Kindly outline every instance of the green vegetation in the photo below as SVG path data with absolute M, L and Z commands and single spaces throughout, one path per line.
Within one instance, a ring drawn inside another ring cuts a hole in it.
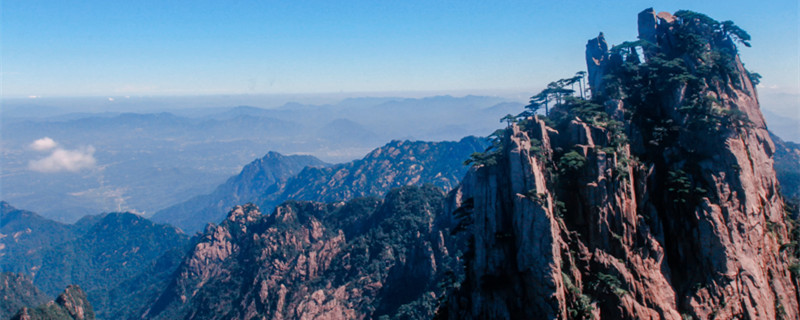
M 544 106 L 545 110 L 545 115 L 549 115 L 549 103 L 553 102 L 555 106 L 559 106 L 563 104 L 565 99 L 570 96 L 575 92 L 574 87 L 576 83 L 579 84 L 581 95 L 583 95 L 583 89 L 582 80 L 586 73 L 582 71 L 577 73 L 574 77 L 561 79 L 548 84 L 546 89 L 530 98 L 529 104 L 525 108 L 529 110 L 530 114 L 525 115 L 530 115 L 534 114 Z M 571 89 L 566 89 L 567 85 L 571 87 Z
M 157 224 L 131 213 L 113 213 L 97 216 L 87 216 L 73 225 L 65 225 L 45 219 L 33 213 L 16 209 L 3 202 L 2 211 L 2 234 L 13 234 L 30 228 L 36 231 L 27 236 L 19 237 L 20 241 L 4 243 L 11 254 L 0 257 L 4 271 L 11 271 L 31 274 L 33 265 L 39 266 L 33 283 L 47 295 L 54 296 L 70 284 L 80 285 L 87 293 L 99 316 L 112 318 L 107 312 L 115 313 L 120 310 L 143 307 L 150 297 L 143 292 L 152 292 L 153 287 L 163 286 L 163 282 L 177 266 L 189 240 L 188 236 L 170 226 Z
M 689 175 L 681 169 L 668 171 L 667 190 L 674 204 L 680 204 L 684 205 L 690 203 L 694 203 L 697 199 L 698 196 L 704 195 L 707 191 L 700 187 L 693 187 L 694 183 Z
M 788 228 L 789 238 L 787 242 L 781 246 L 781 251 L 785 252 L 789 258 L 789 266 L 788 268 L 792 275 L 800 282 L 800 199 L 797 198 L 793 198 L 785 201 L 785 210 L 784 221 Z
M 622 287 L 622 282 L 616 276 L 606 273 L 600 272 L 596 274 L 596 279 L 591 282 L 589 286 L 593 291 L 616 295 L 617 297 L 621 297 L 629 292 Z
M 469 159 L 464 161 L 464 165 L 471 165 L 478 166 L 482 165 L 487 166 L 493 166 L 497 164 L 497 159 L 501 156 L 504 149 L 504 145 L 505 135 L 508 134 L 508 130 L 499 129 L 488 136 L 492 144 L 483 152 L 476 152 L 471 154 Z
M 591 319 L 593 308 L 592 303 L 592 297 L 582 293 L 580 289 L 575 285 L 570 277 L 566 273 L 562 272 L 562 280 L 568 292 L 576 298 L 569 300 L 567 310 L 571 319 Z
M 439 232 L 446 232 L 450 225 L 437 222 L 444 204 L 444 192 L 438 187 L 429 184 L 421 186 L 408 186 L 390 190 L 384 198 L 371 197 L 359 198 L 345 202 L 325 203 L 306 201 L 286 201 L 271 214 L 255 216 L 248 222 L 228 220 L 222 224 L 220 233 L 208 232 L 201 237 L 198 251 L 191 252 L 183 261 L 195 261 L 206 254 L 204 250 L 220 243 L 235 248 L 225 259 L 200 262 L 198 267 L 211 266 L 220 272 L 207 276 L 195 273 L 195 266 L 184 263 L 174 274 L 173 287 L 162 291 L 161 298 L 145 317 L 159 319 L 188 318 L 244 318 L 249 311 L 273 319 L 280 313 L 286 317 L 297 317 L 295 310 L 314 303 L 310 293 L 323 290 L 327 301 L 334 298 L 338 288 L 348 288 L 348 300 L 356 310 L 356 316 L 375 319 L 424 319 L 433 317 L 441 297 L 450 285 L 460 281 L 461 272 L 455 259 L 438 246 Z M 259 296 L 277 297 L 285 294 L 285 308 L 277 311 L 277 298 L 264 301 Z M 457 251 L 445 236 L 447 250 Z M 253 305 L 252 310 L 240 307 L 249 303 Z M 349 288 L 361 288 L 360 292 L 352 292 Z M 261 285 L 262 281 L 270 284 L 265 287 Z M 245 212 L 253 212 L 250 206 Z
M 35 307 L 48 301 L 50 298 L 33 285 L 32 280 L 22 274 L 17 274 L 8 272 L 0 273 L 0 298 L 0 319 L 7 319 L 19 311 L 23 307 Z
M 583 168 L 586 162 L 586 158 L 576 151 L 573 150 L 565 154 L 560 158 L 559 163 L 559 169 L 563 174 L 572 173 L 576 173 Z
M 35 308 L 29 308 L 22 310 L 10 319 L 15 320 L 31 319 L 36 320 L 95 320 L 95 314 L 91 304 L 88 302 L 86 294 L 77 286 L 68 286 L 54 301 L 40 305 Z

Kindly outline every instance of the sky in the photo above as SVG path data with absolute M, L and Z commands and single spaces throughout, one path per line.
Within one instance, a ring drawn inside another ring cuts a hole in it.
M 226 1 L 102 1 L 88 0 L 74 1 L 0 0 L 0 63 L 2 97 L 157 96 L 235 94 L 282 94 L 364 92 L 534 92 L 549 82 L 585 69 L 584 50 L 586 41 L 602 31 L 611 44 L 636 39 L 636 14 L 645 8 L 673 12 L 682 8 L 698 11 L 718 20 L 731 20 L 751 34 L 753 47 L 740 49 L 745 66 L 762 75 L 762 91 L 800 95 L 800 13 L 797 0 L 763 1 L 581 1 L 569 0 L 547 1 Z

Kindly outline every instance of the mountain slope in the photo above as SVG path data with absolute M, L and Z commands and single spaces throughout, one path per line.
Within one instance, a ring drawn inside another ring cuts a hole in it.
M 448 216 L 440 214 L 444 195 L 440 189 L 432 186 L 410 186 L 392 190 L 384 200 L 373 197 L 328 204 L 314 202 L 292 201 L 279 205 L 273 214 L 263 215 L 253 205 L 237 206 L 219 226 L 210 226 L 185 258 L 170 285 L 148 311 L 146 317 L 158 319 L 191 318 L 195 319 L 266 318 L 298 319 L 303 318 L 360 319 L 384 316 L 419 318 L 431 318 L 442 290 L 438 285 L 453 263 L 445 237 Z
M 386 145 L 371 152 L 362 159 L 348 163 L 325 168 L 308 168 L 289 180 L 283 192 L 277 200 L 293 199 L 326 202 L 346 200 L 369 195 L 381 195 L 392 188 L 407 185 L 420 185 L 427 183 L 449 190 L 456 186 L 467 169 L 462 163 L 470 154 L 484 150 L 487 145 L 483 140 L 473 137 L 467 137 L 458 142 L 393 141 Z
M 120 315 L 131 309 L 139 309 L 162 284 L 179 264 L 189 242 L 188 237 L 172 226 L 157 224 L 132 213 L 112 213 L 85 217 L 73 225 L 66 225 L 42 218 L 34 213 L 15 209 L 4 202 L 2 209 L 3 221 L 2 233 L 10 236 L 3 237 L 2 271 L 18 272 L 31 276 L 35 285 L 47 294 L 53 295 L 69 285 L 76 284 L 85 289 L 99 317 L 104 318 L 117 318 L 110 315 Z
M 76 237 L 73 233 L 74 226 L 60 223 L 42 217 L 35 213 L 17 209 L 3 200 L 0 204 L 0 234 L 4 235 L 0 239 L 0 264 L 3 272 L 13 272 L 26 274 L 34 276 L 42 265 L 46 250 L 58 244 L 69 242 Z
M 282 170 L 270 161 L 258 160 L 245 167 L 241 173 L 227 182 L 210 195 L 198 197 L 160 212 L 153 216 L 154 221 L 173 223 L 188 232 L 198 231 L 207 223 L 224 219 L 226 211 L 234 205 L 252 202 L 265 210 L 270 210 L 282 202 L 290 199 L 327 202 L 342 201 L 369 195 L 382 195 L 392 188 L 410 184 L 419 185 L 430 183 L 448 190 L 456 185 L 468 168 L 461 163 L 472 153 L 483 151 L 488 144 L 484 139 L 467 137 L 457 142 L 393 141 L 382 147 L 374 150 L 362 159 L 328 167 L 310 166 L 289 177 L 300 166 L 296 166 L 291 170 Z M 271 152 L 267 157 L 286 158 Z M 251 174 L 255 170 L 260 174 Z
M 473 243 L 465 261 L 467 278 L 451 291 L 439 315 L 451 319 L 500 318 L 717 319 L 800 319 L 796 223 L 786 210 L 772 164 L 775 150 L 760 112 L 754 86 L 737 55 L 734 40 L 746 42 L 746 34 L 730 22 L 720 23 L 695 12 L 658 13 L 648 9 L 639 14 L 639 43 L 625 43 L 609 51 L 603 35 L 589 41 L 586 54 L 592 93 L 591 101 L 560 95 L 547 120 L 522 114 L 520 121 L 499 134 L 494 150 L 474 158 L 475 165 L 458 189 L 450 194 L 451 207 L 468 213 L 463 221 Z
M 0 319 L 7 319 L 18 312 L 23 307 L 35 307 L 48 301 L 49 297 L 35 287 L 30 279 L 24 275 L 8 272 L 4 272 L 0 274 L 0 299 Z
M 795 143 L 783 140 L 771 133 L 770 136 L 775 145 L 774 165 L 778 180 L 780 181 L 781 191 L 786 197 L 793 198 L 800 198 L 800 144 Z
M 327 164 L 312 156 L 295 155 L 285 156 L 275 152 L 269 152 L 265 156 L 250 163 L 244 167 L 238 175 L 230 178 L 223 184 L 219 186 L 210 194 L 198 196 L 184 202 L 159 211 L 152 217 L 153 221 L 172 224 L 188 232 L 192 232 L 202 229 L 206 223 L 219 220 L 221 215 L 235 205 L 255 201 L 265 194 L 269 194 L 278 191 L 288 178 L 296 174 L 306 167 L 321 167 Z

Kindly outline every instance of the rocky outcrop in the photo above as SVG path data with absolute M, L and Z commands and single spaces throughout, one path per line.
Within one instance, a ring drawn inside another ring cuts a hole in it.
M 588 79 L 587 82 L 593 94 L 602 87 L 602 82 L 604 75 L 603 71 L 608 59 L 608 46 L 603 33 L 601 32 L 598 37 L 588 40 L 586 47 L 586 59 L 588 75 Z
M 55 300 L 36 308 L 23 307 L 15 316 L 10 319 L 14 320 L 94 320 L 95 316 L 92 307 L 89 303 L 86 295 L 78 286 L 70 285 Z
M 185 259 L 169 286 L 152 305 L 143 317 L 158 319 L 190 318 L 195 319 L 362 319 L 390 316 L 418 318 L 431 318 L 443 289 L 439 285 L 446 272 L 456 266 L 448 251 L 452 249 L 452 241 L 445 241 L 450 216 L 441 214 L 444 195 L 439 188 L 426 186 L 395 189 L 382 200 L 378 198 L 360 198 L 346 202 L 328 203 L 292 201 L 279 205 L 271 215 L 262 215 L 254 205 L 236 206 L 220 225 L 210 225 Z
M 587 47 L 587 62 L 594 94 L 591 101 L 567 102 L 551 111 L 552 128 L 536 117 L 524 119 L 506 129 L 499 144 L 476 165 L 449 198 L 451 210 L 469 212 L 470 251 L 465 255 L 466 277 L 460 287 L 451 291 L 439 314 L 450 319 L 583 318 L 628 319 L 800 319 L 797 267 L 795 227 L 786 213 L 773 166 L 774 145 L 767 132 L 753 85 L 735 53 L 734 36 L 715 31 L 723 25 L 693 12 L 679 12 L 673 17 L 647 10 L 640 15 L 640 38 L 659 44 L 648 48 L 647 61 L 626 58 L 625 52 L 613 52 L 608 59 L 618 64 L 603 64 L 602 38 L 592 39 Z M 732 53 L 728 60 L 706 61 L 694 54 L 710 51 L 723 55 Z M 709 46 L 693 47 L 676 41 L 688 35 L 702 38 Z M 592 82 L 592 68 L 596 74 L 605 74 L 604 83 Z
M 36 288 L 31 280 L 23 274 L 17 274 L 8 272 L 4 272 L 0 274 L 0 319 L 7 319 L 19 311 L 23 307 L 35 307 L 48 301 L 50 298 Z

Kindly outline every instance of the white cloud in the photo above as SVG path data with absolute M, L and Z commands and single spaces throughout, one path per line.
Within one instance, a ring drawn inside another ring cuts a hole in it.
M 46 151 L 50 150 L 54 148 L 58 145 L 54 140 L 48 137 L 46 137 L 36 140 L 32 143 L 31 142 L 30 148 L 37 151 Z
M 90 146 L 73 150 L 69 150 L 59 147 L 57 143 L 50 138 L 46 137 L 35 141 L 31 144 L 31 148 L 38 151 L 44 151 L 53 150 L 47 157 L 37 160 L 33 160 L 28 163 L 28 167 L 30 170 L 47 173 L 60 172 L 64 171 L 75 172 L 84 169 L 93 168 L 96 164 L 96 160 L 93 155 L 95 151 L 94 147 Z

